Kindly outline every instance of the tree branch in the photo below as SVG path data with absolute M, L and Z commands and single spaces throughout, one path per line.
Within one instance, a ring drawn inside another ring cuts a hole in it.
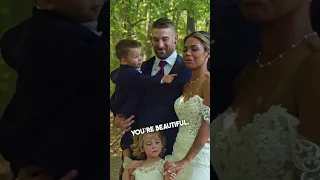
M 170 10 L 169 10 L 163 13 L 164 14 L 168 14 L 166 13 L 172 12 L 177 9 L 172 9 Z
M 130 26 L 133 27 L 137 25 L 139 23 L 143 21 L 146 21 L 148 19 L 141 19 L 136 22 L 132 24 L 133 23 L 129 22 Z

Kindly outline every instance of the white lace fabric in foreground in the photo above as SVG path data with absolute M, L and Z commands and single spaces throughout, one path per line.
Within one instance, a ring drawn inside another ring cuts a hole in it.
M 272 106 L 266 113 L 254 115 L 253 122 L 241 128 L 234 122 L 236 115 L 230 108 L 216 118 L 211 125 L 211 141 L 212 145 L 211 150 L 211 160 L 215 170 L 221 180 L 295 180 L 295 176 L 300 176 L 300 180 L 320 180 L 320 150 L 319 146 L 305 139 L 297 133 L 297 127 L 300 120 L 286 112 L 288 111 L 280 106 Z
M 206 106 L 208 105 L 202 104 L 201 108 L 201 112 L 204 120 L 208 123 L 210 124 L 210 107 Z
M 147 167 L 139 167 L 134 170 L 132 174 L 135 176 L 135 180 L 163 180 L 164 172 L 164 165 L 166 161 L 162 159 L 158 160 L 160 161 L 155 162 Z
M 320 180 L 320 149 L 318 145 L 314 143 L 304 139 L 297 139 L 296 142 L 294 150 L 294 163 L 298 170 L 298 171 L 301 175 L 301 180 Z
M 141 167 L 136 168 L 133 172 L 131 172 L 134 177 L 135 175 L 135 180 L 163 180 L 164 170 L 164 165 L 166 161 L 164 159 L 160 159 L 159 161 L 153 163 L 146 167 L 141 166 Z M 123 165 L 124 168 L 126 166 L 133 161 L 129 158 L 125 157 Z
M 182 134 L 186 134 L 191 135 L 194 137 L 196 136 L 201 125 L 203 121 L 210 123 L 210 107 L 209 107 L 202 103 L 205 101 L 198 95 L 194 95 L 187 100 L 182 96 L 179 97 L 176 101 L 174 105 L 175 111 L 180 121 L 181 120 L 185 120 L 185 122 L 189 125 L 181 126 L 179 128 L 179 133 Z

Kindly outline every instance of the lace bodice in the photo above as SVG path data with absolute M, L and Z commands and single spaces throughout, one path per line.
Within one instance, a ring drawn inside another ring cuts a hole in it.
M 301 176 L 301 180 L 320 180 L 320 150 L 317 145 L 306 140 L 297 134 L 297 127 L 300 120 L 286 112 L 288 111 L 280 106 L 272 106 L 266 113 L 254 115 L 253 122 L 243 127 L 239 128 L 235 121 L 236 115 L 230 108 L 216 118 L 211 125 L 211 138 L 212 148 L 211 157 L 214 168 L 221 180 L 294 180 L 295 175 Z
M 201 125 L 204 121 L 210 124 L 210 108 L 203 104 L 203 100 L 200 96 L 196 95 L 184 102 L 184 98 L 185 97 L 181 96 L 176 100 L 174 105 L 175 111 L 180 121 L 184 120 L 188 124 L 179 127 L 179 131 L 176 138 L 176 141 L 173 148 L 172 157 L 167 155 L 166 159 L 173 161 L 179 160 L 183 159 L 191 147 L 194 141 L 199 129 Z M 207 143 L 203 149 L 199 152 L 197 156 L 193 161 L 202 164 L 210 164 L 210 144 Z
M 196 136 L 201 125 L 203 121 L 204 120 L 210 123 L 210 108 L 204 105 L 203 102 L 204 100 L 198 95 L 194 95 L 196 96 L 190 97 L 186 102 L 183 96 L 181 96 L 176 100 L 174 105 L 175 111 L 180 121 L 185 120 L 188 125 L 179 127 L 179 133 L 187 133 L 191 135 Z
M 132 174 L 135 176 L 135 180 L 163 180 L 163 176 L 164 170 L 163 165 L 164 167 L 165 160 L 161 159 L 160 160 L 154 163 L 147 167 L 138 167 L 138 168 L 134 170 Z

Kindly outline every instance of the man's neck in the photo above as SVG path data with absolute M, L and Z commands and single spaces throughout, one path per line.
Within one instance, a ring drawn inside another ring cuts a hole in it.
M 175 54 L 176 54 L 178 53 L 174 50 L 167 58 L 161 59 L 160 58 L 156 56 L 156 60 L 157 59 L 161 61 L 168 60 L 170 58 Z

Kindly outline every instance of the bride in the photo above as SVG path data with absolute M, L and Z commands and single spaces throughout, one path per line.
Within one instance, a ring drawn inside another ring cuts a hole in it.
M 278 0 L 274 1 L 268 0 L 239 0 L 240 6 L 246 18 L 261 24 L 262 51 L 255 64 L 248 65 L 238 77 L 234 85 L 234 100 L 230 108 L 213 120 L 211 137 L 212 143 L 211 161 L 218 175 L 220 180 L 259 180 L 320 180 L 320 123 L 319 119 L 320 85 L 318 78 L 320 77 L 320 41 L 317 35 L 311 28 L 309 10 L 310 0 Z
M 172 161 L 165 166 L 166 170 L 177 173 L 176 180 L 210 180 L 210 146 L 209 142 L 210 132 L 210 74 L 207 68 L 207 62 L 210 55 L 210 37 L 209 33 L 201 31 L 192 33 L 184 39 L 184 49 L 183 58 L 186 65 L 192 72 L 192 79 L 184 86 L 183 93 L 176 101 L 174 105 L 175 111 L 179 119 L 180 120 L 184 120 L 189 124 L 186 126 L 180 126 L 173 149 L 172 156 L 167 156 L 166 160 Z

